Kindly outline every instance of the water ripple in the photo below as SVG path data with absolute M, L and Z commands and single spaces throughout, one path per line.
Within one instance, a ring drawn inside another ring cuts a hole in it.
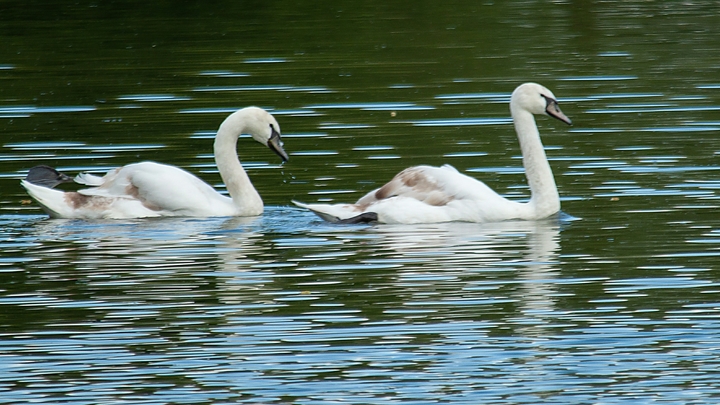
M 94 111 L 97 109 L 93 106 L 46 106 L 42 107 L 32 106 L 0 106 L 0 114 L 5 115 L 13 115 L 28 116 L 37 113 L 60 113 L 83 112 Z
M 178 96 L 170 94 L 139 94 L 135 95 L 128 95 L 118 96 L 116 100 L 123 101 L 150 102 L 178 101 L 186 101 L 192 99 L 188 97 Z
M 415 126 L 424 127 L 469 126 L 500 125 L 511 124 L 512 120 L 509 118 L 456 118 L 454 119 L 432 119 L 408 121 L 399 121 L 399 123 L 408 123 Z
M 433 109 L 433 107 L 416 105 L 415 103 L 399 103 L 377 102 L 371 103 L 343 103 L 310 105 L 304 108 L 313 109 L 356 109 L 368 111 L 416 111 Z

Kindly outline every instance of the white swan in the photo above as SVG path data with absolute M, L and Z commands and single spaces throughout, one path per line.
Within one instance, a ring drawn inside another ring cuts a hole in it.
M 494 222 L 513 219 L 534 220 L 550 216 L 560 211 L 560 201 L 553 175 L 542 145 L 533 114 L 547 114 L 570 125 L 572 121 L 562 113 L 552 92 L 539 84 L 525 83 L 516 88 L 511 97 L 510 108 L 522 153 L 525 172 L 531 192 L 530 201 L 523 203 L 509 200 L 501 196 L 480 181 L 460 173 L 449 164 L 441 167 L 415 166 L 404 170 L 383 186 L 368 193 L 354 204 L 305 204 L 293 200 L 296 205 L 311 210 L 327 221 L 348 223 L 361 222 L 400 223 L 433 223 L 455 221 L 478 222 Z
M 284 150 L 280 135 L 280 126 L 271 114 L 259 107 L 247 107 L 232 113 L 220 124 L 214 143 L 214 154 L 217 167 L 231 197 L 220 194 L 211 186 L 183 169 L 153 162 L 134 163 L 110 171 L 103 177 L 82 173 L 75 178 L 75 182 L 93 187 L 75 191 L 65 192 L 51 188 L 60 183 L 68 181 L 68 177 L 46 166 L 39 166 L 30 170 L 26 179 L 20 183 L 52 218 L 111 218 L 115 219 L 166 216 L 208 217 L 213 216 L 255 216 L 263 213 L 263 202 L 240 163 L 236 150 L 238 137 L 243 133 L 250 133 L 255 140 L 269 147 L 285 161 L 289 159 Z

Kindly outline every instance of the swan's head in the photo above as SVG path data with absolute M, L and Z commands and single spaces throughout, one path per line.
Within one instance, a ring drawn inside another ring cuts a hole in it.
M 545 114 L 555 118 L 572 126 L 571 120 L 563 114 L 558 105 L 557 99 L 551 91 L 544 86 L 534 83 L 526 83 L 517 87 L 512 94 L 511 99 L 511 110 L 517 108 L 525 110 L 533 114 Z
M 245 125 L 245 131 L 251 135 L 256 141 L 268 147 L 281 158 L 283 162 L 289 160 L 289 157 L 283 148 L 283 143 L 281 137 L 280 126 L 276 120 L 270 113 L 263 109 L 258 107 L 247 107 L 237 112 L 244 117 Z

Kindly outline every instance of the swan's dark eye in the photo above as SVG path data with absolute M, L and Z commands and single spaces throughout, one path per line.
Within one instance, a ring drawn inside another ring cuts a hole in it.
M 269 124 L 270 128 L 270 132 L 271 136 L 275 136 L 279 137 L 280 135 L 279 131 L 275 128 L 274 124 Z

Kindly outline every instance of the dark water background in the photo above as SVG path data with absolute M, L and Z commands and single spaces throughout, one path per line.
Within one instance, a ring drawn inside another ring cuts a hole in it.
M 587 1 L 305 2 L 0 2 L 0 403 L 137 404 L 223 403 L 364 404 L 712 403 L 720 397 L 720 219 L 718 212 L 720 133 L 720 2 Z M 261 218 L 165 219 L 90 222 L 47 219 L 18 184 L 33 164 L 51 164 L 68 173 L 95 172 L 144 159 L 186 167 L 223 191 L 210 150 L 214 131 L 228 113 L 249 104 L 270 109 L 281 124 L 290 161 L 282 166 L 275 155 L 244 137 L 239 146 L 240 157 L 267 206 Z M 538 81 L 553 90 L 574 127 L 541 117 L 538 122 L 568 217 L 549 221 L 405 226 L 331 226 L 290 205 L 288 201 L 352 201 L 409 165 L 449 163 L 514 199 L 529 196 L 508 111 L 509 92 L 524 81 Z

